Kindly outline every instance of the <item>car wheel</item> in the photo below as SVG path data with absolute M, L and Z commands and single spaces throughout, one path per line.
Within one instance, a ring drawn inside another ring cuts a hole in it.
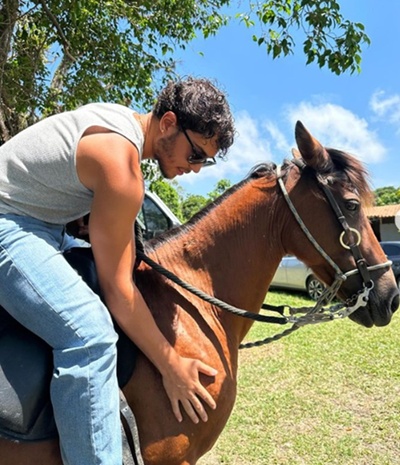
M 325 289 L 325 288 L 324 284 L 319 281 L 318 279 L 313 276 L 310 276 L 308 280 L 306 286 L 307 292 L 310 298 L 314 300 L 316 300 L 315 301 L 319 299 Z

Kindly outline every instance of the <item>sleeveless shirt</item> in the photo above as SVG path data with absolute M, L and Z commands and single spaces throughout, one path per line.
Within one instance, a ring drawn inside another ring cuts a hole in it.
M 133 116 L 133 110 L 118 104 L 106 103 L 92 103 L 71 111 L 48 117 L 22 131 L 0 147 L 0 213 L 11 213 L 31 217 L 54 224 L 63 224 L 83 216 L 89 212 L 93 197 L 93 192 L 85 187 L 79 180 L 76 169 L 76 151 L 79 140 L 88 128 L 98 126 L 108 129 L 123 136 L 136 146 L 141 160 L 144 138 L 140 125 Z M 118 153 L 112 155 L 117 157 Z

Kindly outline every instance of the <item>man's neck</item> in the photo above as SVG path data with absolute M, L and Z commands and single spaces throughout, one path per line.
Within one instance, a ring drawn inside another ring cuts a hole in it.
M 143 150 L 142 159 L 150 159 L 154 158 L 152 151 L 153 142 L 154 136 L 154 131 L 156 130 L 155 119 L 153 114 L 154 113 L 150 112 L 146 114 L 142 114 L 136 113 L 133 115 L 140 125 L 144 136 L 144 143 Z

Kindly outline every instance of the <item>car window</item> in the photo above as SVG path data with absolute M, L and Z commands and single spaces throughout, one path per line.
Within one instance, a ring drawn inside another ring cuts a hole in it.
M 400 255 L 400 246 L 398 246 L 394 244 L 382 244 L 382 247 L 386 255 L 390 256 L 399 255 Z
M 139 213 L 139 218 L 145 226 L 144 236 L 147 240 L 169 229 L 168 219 L 165 214 L 161 210 L 149 197 L 145 196 L 141 211 Z

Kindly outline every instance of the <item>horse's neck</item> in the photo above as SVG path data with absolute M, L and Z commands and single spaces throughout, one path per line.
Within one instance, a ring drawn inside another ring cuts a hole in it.
M 276 208 L 276 193 L 269 194 L 253 187 L 249 184 L 229 196 L 222 202 L 214 207 L 202 218 L 186 228 L 185 232 L 180 234 L 169 243 L 157 250 L 158 258 L 183 279 L 220 299 L 233 305 L 251 311 L 258 311 L 265 297 L 266 291 L 283 254 L 280 238 L 279 226 L 274 219 L 274 212 Z

